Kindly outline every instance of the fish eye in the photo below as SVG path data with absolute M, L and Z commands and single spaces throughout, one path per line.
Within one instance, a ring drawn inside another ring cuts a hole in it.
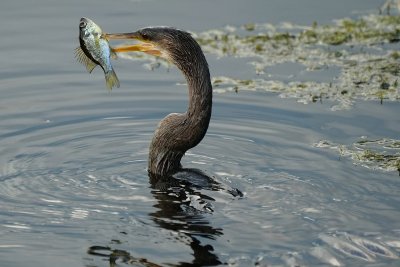
M 80 28 L 82 28 L 86 27 L 87 23 L 85 21 L 81 21 L 79 25 Z

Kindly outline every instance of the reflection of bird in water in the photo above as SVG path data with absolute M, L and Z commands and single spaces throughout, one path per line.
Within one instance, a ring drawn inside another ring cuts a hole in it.
M 212 197 L 205 195 L 199 188 L 204 189 L 203 180 L 205 175 L 198 171 L 192 170 L 182 170 L 179 174 L 185 177 L 185 172 L 190 172 L 191 182 L 185 179 L 181 179 L 171 176 L 161 180 L 157 177 L 154 181 L 150 174 L 150 181 L 153 195 L 156 202 L 154 206 L 155 210 L 150 211 L 149 216 L 158 227 L 156 229 L 164 229 L 168 231 L 174 232 L 174 242 L 179 241 L 186 246 L 187 244 L 192 251 L 193 260 L 172 262 L 161 264 L 163 266 L 190 267 L 188 266 L 215 266 L 225 264 L 219 258 L 212 245 L 208 244 L 207 240 L 213 240 L 223 235 L 223 229 L 212 225 L 207 216 L 212 210 L 211 201 L 215 201 Z M 153 259 L 133 254 L 125 250 L 116 249 L 111 246 L 101 246 L 96 245 L 89 247 L 87 253 L 94 256 L 99 256 L 110 261 L 110 267 L 118 266 L 118 262 L 128 263 L 135 266 L 160 267 Z M 217 183 L 210 181 L 206 189 L 215 190 L 213 186 L 220 187 Z M 192 201 L 198 201 L 198 205 L 193 206 Z M 117 239 L 114 239 L 117 244 L 122 242 Z M 200 185 L 195 181 L 200 178 Z
M 174 240 L 180 240 L 184 245 L 189 245 L 192 252 L 193 259 L 190 261 L 178 261 L 174 263 L 165 263 L 161 266 L 174 266 L 178 267 L 201 266 L 214 266 L 223 264 L 220 260 L 212 245 L 207 244 L 207 240 L 213 240 L 222 235 L 223 235 L 223 229 L 215 227 L 207 220 L 207 212 L 195 209 L 189 204 L 188 197 L 193 196 L 197 196 L 201 199 L 206 200 L 214 200 L 189 186 L 183 191 L 179 186 L 183 181 L 170 176 L 168 181 L 161 182 L 157 180 L 157 185 L 152 185 L 152 193 L 156 201 L 154 207 L 156 210 L 151 212 L 149 215 L 157 226 L 168 231 L 175 232 Z M 108 246 L 96 246 L 89 247 L 87 253 L 94 256 L 99 256 L 109 260 L 111 267 L 118 266 L 116 262 L 121 262 L 131 264 L 135 266 L 161 267 L 150 258 L 133 255 L 127 251 L 113 248 Z M 172 183 L 176 187 L 171 187 Z
M 193 39 L 189 33 L 172 28 L 162 27 L 156 27 L 152 28 L 145 28 L 132 33 L 105 34 L 107 39 L 131 39 L 140 40 L 139 44 L 116 47 L 113 51 L 117 52 L 140 51 L 149 54 L 161 57 L 176 65 L 181 70 L 185 77 L 188 84 L 189 94 L 189 104 L 186 113 L 180 114 L 176 113 L 170 114 L 161 121 L 156 130 L 150 146 L 149 160 L 148 170 L 152 175 L 163 176 L 171 175 L 181 168 L 180 161 L 187 150 L 196 146 L 203 138 L 207 131 L 211 115 L 212 105 L 212 87 L 208 65 L 205 57 L 198 43 Z

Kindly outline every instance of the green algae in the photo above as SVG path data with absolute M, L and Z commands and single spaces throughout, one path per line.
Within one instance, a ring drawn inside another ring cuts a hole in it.
M 248 31 L 254 31 L 256 26 L 255 23 L 248 23 L 244 25 L 243 24 L 243 28 Z
M 242 90 L 252 90 L 278 92 L 280 97 L 292 97 L 303 103 L 312 103 L 319 99 L 329 99 L 332 103 L 331 110 L 350 109 L 355 100 L 376 100 L 382 103 L 386 101 L 398 101 L 400 97 L 400 91 L 398 79 L 400 72 L 400 52 L 388 48 L 388 44 L 400 41 L 400 16 L 386 16 L 370 15 L 355 19 L 345 19 L 337 20 L 333 25 L 319 25 L 316 21 L 310 26 L 304 26 L 286 23 L 279 25 L 249 23 L 237 28 L 231 26 L 225 29 L 215 30 L 194 34 L 204 51 L 222 57 L 235 57 L 247 59 L 254 69 L 255 75 L 252 83 L 243 83 L 242 80 L 249 80 L 249 77 L 215 77 L 223 82 L 218 83 L 218 93 Z M 310 80 L 284 82 L 271 80 L 268 76 L 268 68 L 277 64 L 294 62 L 302 64 L 307 72 L 317 71 L 322 69 L 339 68 L 341 73 L 335 79 L 317 82 Z
M 386 138 L 370 140 L 363 136 L 362 138 L 349 146 L 334 143 L 327 140 L 323 140 L 313 145 L 319 148 L 328 148 L 338 152 L 340 159 L 351 159 L 355 165 L 359 165 L 370 169 L 379 170 L 390 172 L 398 171 L 400 176 L 400 140 L 390 139 Z
M 399 26 L 400 20 L 398 16 L 375 16 L 371 15 L 363 18 L 353 20 L 351 19 L 346 19 L 338 20 L 335 25 L 319 27 L 313 27 L 313 35 L 315 40 L 324 43 L 332 45 L 337 45 L 354 42 L 355 43 L 373 43 L 379 41 L 396 41 L 399 36 Z M 309 30 L 301 33 L 300 36 L 301 38 L 303 35 L 310 36 Z
M 278 27 L 267 24 L 259 24 L 249 23 L 242 26 L 246 31 L 255 32 L 251 35 L 237 35 L 237 28 L 229 27 L 229 31 L 219 30 L 213 30 L 197 34 L 196 35 L 200 44 L 207 45 L 214 44 L 214 47 L 219 47 L 218 42 L 241 42 L 232 45 L 240 45 L 240 43 L 253 44 L 253 49 L 257 45 L 269 43 L 273 45 L 279 43 L 285 43 L 289 44 L 294 43 L 297 45 L 308 44 L 325 44 L 329 45 L 356 44 L 364 43 L 365 44 L 372 44 L 378 42 L 398 42 L 400 37 L 400 16 L 379 16 L 371 15 L 358 19 L 345 19 L 339 20 L 333 25 L 318 26 L 316 22 L 310 27 L 297 25 L 291 25 L 292 29 L 304 29 L 297 33 L 280 32 Z M 270 29 L 266 32 L 262 30 L 266 28 Z M 261 28 L 261 32 L 256 30 Z

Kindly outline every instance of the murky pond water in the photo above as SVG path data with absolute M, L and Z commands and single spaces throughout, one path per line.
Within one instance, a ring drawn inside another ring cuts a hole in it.
M 253 266 L 398 266 L 400 254 L 400 180 L 396 169 L 368 161 L 372 156 L 383 162 L 389 158 L 372 153 L 376 147 L 391 155 L 399 155 L 400 123 L 398 100 L 385 101 L 352 99 L 351 109 L 332 110 L 333 101 L 322 99 L 306 105 L 296 99 L 261 90 L 229 90 L 215 85 L 213 115 L 209 130 L 201 144 L 187 153 L 183 160 L 184 167 L 199 169 L 220 182 L 243 192 L 244 197 L 235 197 L 223 191 L 215 191 L 200 187 L 188 188 L 184 195 L 175 190 L 164 192 L 155 188 L 147 174 L 148 145 L 158 121 L 171 112 L 185 112 L 187 97 L 183 76 L 173 67 L 150 70 L 139 61 L 122 58 L 113 63 L 122 85 L 110 93 L 106 90 L 102 70 L 95 70 L 90 76 L 73 57 L 73 49 L 77 46 L 78 22 L 83 15 L 92 18 L 108 32 L 123 32 L 149 25 L 169 25 L 199 33 L 231 25 L 236 28 L 247 23 L 268 23 L 276 25 L 287 21 L 300 25 L 330 24 L 336 19 L 376 14 L 380 1 L 317 1 L 313 0 L 227 1 L 210 2 L 194 1 L 68 1 L 61 3 L 42 1 L 9 1 L 1 4 L 0 85 L 0 266 L 191 266 L 214 265 Z M 299 63 L 276 63 L 265 70 L 266 77 L 286 83 L 298 81 L 334 82 L 341 70 L 336 66 L 307 73 Z M 260 77 L 246 58 L 207 53 L 212 75 L 244 79 Z M 399 50 L 397 42 L 382 49 Z

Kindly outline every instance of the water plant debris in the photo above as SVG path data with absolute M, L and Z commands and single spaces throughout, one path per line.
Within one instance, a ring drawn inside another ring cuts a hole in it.
M 307 104 L 327 98 L 333 102 L 332 110 L 350 109 L 355 100 L 375 100 L 381 103 L 385 101 L 396 101 L 400 100 L 399 77 L 400 70 L 398 44 L 400 40 L 400 16 L 391 16 L 369 15 L 356 19 L 344 19 L 338 20 L 332 25 L 319 25 L 315 22 L 310 26 L 304 26 L 286 23 L 277 26 L 270 24 L 246 24 L 241 27 L 228 27 L 218 30 L 212 30 L 196 34 L 197 39 L 205 51 L 223 57 L 231 57 L 246 58 L 254 70 L 255 76 L 248 78 L 232 77 L 226 76 L 214 77 L 214 85 L 220 93 L 229 91 L 252 90 L 276 92 L 282 97 L 296 98 L 300 102 Z M 289 81 L 269 78 L 269 67 L 283 63 L 294 63 L 304 65 L 304 71 L 309 73 L 338 68 L 340 74 L 325 81 L 316 81 L 312 79 L 306 79 L 300 75 L 294 77 Z
M 354 164 L 363 166 L 364 167 L 376 170 L 391 171 L 396 171 L 400 173 L 400 140 L 384 138 L 380 139 L 369 139 L 366 137 L 362 137 L 350 146 L 342 145 L 326 140 L 321 140 L 313 146 L 320 148 L 329 148 L 339 153 L 340 158 L 350 158 Z

